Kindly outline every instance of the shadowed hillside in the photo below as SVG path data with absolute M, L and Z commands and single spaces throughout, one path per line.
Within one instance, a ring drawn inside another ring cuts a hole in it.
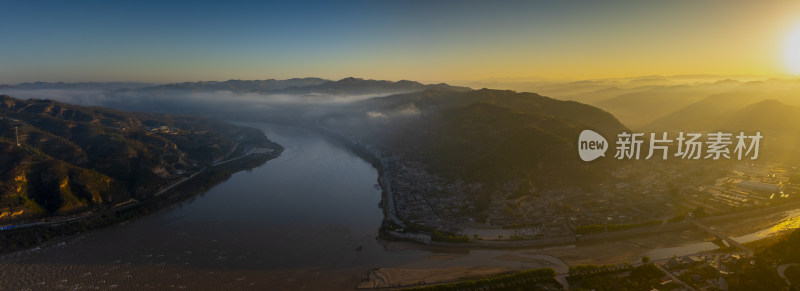
M 260 132 L 205 118 L 127 112 L 99 107 L 85 107 L 44 100 L 33 99 L 25 101 L 6 96 L 0 96 L 0 178 L 0 220 L 36 217 L 42 215 L 71 213 L 93 207 L 105 207 L 132 199 L 146 199 L 168 183 L 179 179 L 228 154 L 241 139 L 264 137 Z M 19 145 L 15 144 L 19 132 Z

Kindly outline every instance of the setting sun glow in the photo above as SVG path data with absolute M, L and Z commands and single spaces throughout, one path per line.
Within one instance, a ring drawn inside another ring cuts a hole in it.
M 787 43 L 786 47 L 785 58 L 786 64 L 790 74 L 800 75 L 800 26 L 797 26 L 791 33 L 787 39 Z

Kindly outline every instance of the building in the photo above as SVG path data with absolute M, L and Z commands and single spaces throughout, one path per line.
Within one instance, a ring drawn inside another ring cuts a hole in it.
M 736 185 L 740 187 L 751 190 L 756 191 L 767 193 L 775 193 L 780 192 L 783 188 L 783 184 L 771 184 L 750 180 L 743 180 Z

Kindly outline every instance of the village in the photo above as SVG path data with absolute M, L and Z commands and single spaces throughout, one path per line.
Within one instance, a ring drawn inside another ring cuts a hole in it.
M 486 185 L 461 181 L 448 183 L 443 179 L 426 172 L 422 164 L 412 161 L 400 162 L 394 159 L 384 173 L 391 176 L 393 197 L 399 219 L 450 233 L 466 235 L 473 239 L 492 240 L 515 240 L 574 235 L 682 221 L 690 216 L 703 217 L 732 213 L 796 200 L 800 191 L 797 185 L 790 183 L 790 172 L 796 169 L 773 163 L 744 163 L 735 165 L 728 170 L 713 169 L 713 164 L 697 170 L 701 175 L 682 174 L 680 167 L 664 167 L 657 171 L 643 171 L 649 164 L 622 167 L 613 173 L 615 180 L 599 185 L 597 189 L 564 188 L 539 191 L 533 187 L 524 196 L 514 192 L 524 182 L 511 180 L 500 189 L 487 189 Z M 475 199 L 487 191 L 491 191 L 486 200 Z

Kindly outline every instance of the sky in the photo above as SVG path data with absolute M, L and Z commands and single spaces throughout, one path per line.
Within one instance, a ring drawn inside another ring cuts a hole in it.
M 520 1 L 325 1 L 247 2 L 225 1 L 0 1 L 0 85 L 27 82 L 130 81 L 164 83 L 185 81 L 309 77 L 336 79 L 352 76 L 373 79 L 399 80 L 404 79 L 428 82 L 538 77 L 562 79 L 582 79 L 660 75 L 704 74 L 735 75 L 767 75 L 800 74 L 786 62 L 789 36 L 800 30 L 800 1 Z

